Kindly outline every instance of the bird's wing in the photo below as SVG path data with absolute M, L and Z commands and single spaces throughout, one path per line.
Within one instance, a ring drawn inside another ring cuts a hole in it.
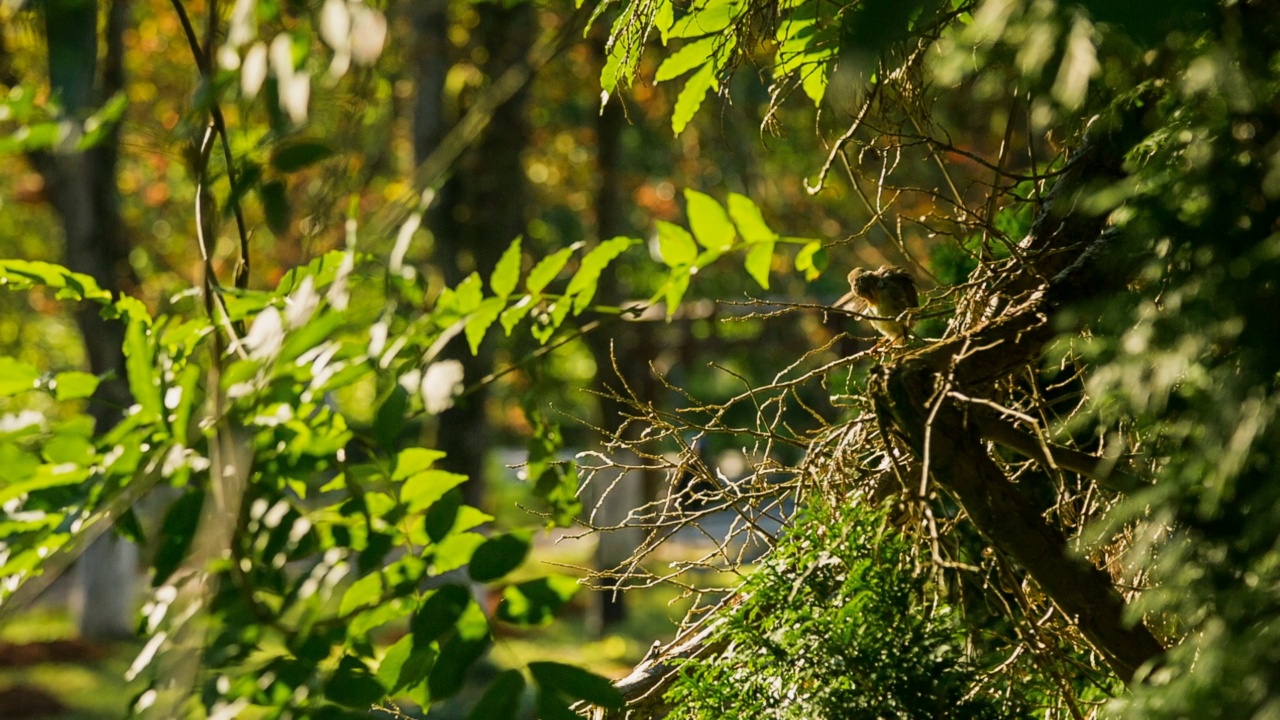
M 863 314 L 867 314 L 868 304 L 866 300 L 858 295 L 852 289 L 842 296 L 834 303 L 833 307 L 840 309 Z
M 884 281 L 892 284 L 898 292 L 898 296 L 904 298 L 908 304 L 908 308 L 919 308 L 919 298 L 914 278 L 907 272 L 898 268 L 892 268 L 884 271 L 883 276 Z

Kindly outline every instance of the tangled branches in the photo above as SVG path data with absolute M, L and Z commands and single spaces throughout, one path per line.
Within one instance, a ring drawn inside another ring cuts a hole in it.
M 840 358 L 834 340 L 805 353 L 763 386 L 751 387 L 721 404 L 698 403 L 672 413 L 642 402 L 626 387 L 614 398 L 632 409 L 627 424 L 614 436 L 608 453 L 594 454 L 584 467 L 587 486 L 606 499 L 624 472 L 642 470 L 662 475 L 661 495 L 611 524 L 592 524 L 592 531 L 640 527 L 646 537 L 625 560 L 604 574 L 631 582 L 674 581 L 695 592 L 683 573 L 700 567 L 738 572 L 777 542 L 799 509 L 819 498 L 828 506 L 876 505 L 891 499 L 897 531 L 916 539 L 919 563 L 936 576 L 932 591 L 974 613 L 979 606 L 1012 623 L 1008 664 L 1025 654 L 1062 685 L 1060 700 L 1073 716 L 1082 717 L 1064 665 L 1104 683 L 1107 671 L 1126 683 L 1141 679 L 1141 669 L 1164 650 L 1147 626 L 1128 622 L 1116 572 L 1107 567 L 1119 553 L 1110 547 L 1084 559 L 1070 548 L 1070 538 L 1140 480 L 1120 464 L 1114 448 L 1079 443 L 1062 430 L 1081 406 L 1080 368 L 1068 357 L 1053 378 L 1042 371 L 1046 349 L 1063 328 L 1056 320 L 1067 305 L 1116 287 L 1098 263 L 1112 243 L 1103 218 L 1076 210 L 1084 187 L 1115 174 L 1124 145 L 1118 130 L 1090 144 L 1069 162 L 1026 237 L 1007 260 L 983 264 L 955 296 L 956 312 L 942 338 L 891 357 L 864 352 Z M 682 661 L 717 651 L 715 629 L 743 598 L 740 593 L 691 621 L 675 642 L 651 654 L 621 686 L 632 699 L 649 698 L 630 708 L 635 717 L 663 717 L 661 697 Z M 666 575 L 641 572 L 641 561 L 681 532 L 696 532 L 714 540 L 714 551 L 693 561 L 673 563 Z M 713 436 L 732 438 L 746 459 L 746 472 L 732 478 L 701 456 L 698 449 Z

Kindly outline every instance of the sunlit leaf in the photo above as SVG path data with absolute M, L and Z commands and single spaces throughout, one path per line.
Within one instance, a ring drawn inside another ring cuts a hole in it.
M 716 84 L 715 70 L 712 64 L 705 64 L 689 78 L 679 95 L 672 113 L 672 128 L 675 135 L 681 134 L 701 106 L 709 90 Z
M 492 292 L 500 298 L 506 299 L 516 288 L 519 278 L 521 266 L 521 238 L 517 237 L 506 249 L 496 265 L 489 282 Z
M 58 299 L 111 301 L 111 293 L 101 288 L 93 277 L 84 274 L 75 273 L 60 265 L 41 261 L 31 261 L 4 259 L 0 261 L 0 287 L 13 290 L 21 290 L 39 286 L 45 286 L 58 290 L 57 295 Z
M 743 9 L 739 0 L 709 0 L 693 7 L 687 15 L 672 25 L 667 37 L 674 38 L 696 37 L 720 32 L 729 26 L 732 21 Z
M 39 371 L 33 366 L 10 357 L 0 357 L 0 397 L 7 397 L 34 389 L 40 376 Z
M 579 314 L 589 306 L 597 290 L 598 282 L 601 274 L 608 264 L 634 244 L 639 244 L 639 240 L 623 237 L 617 237 L 600 243 L 584 256 L 577 271 L 571 280 L 565 294 L 573 296 L 573 311 L 575 315 Z
M 436 574 L 442 574 L 464 566 L 471 560 L 473 552 L 487 539 L 482 535 L 471 532 L 465 532 L 449 535 L 436 545 L 433 556 L 433 569 Z
M 801 85 L 802 89 L 815 106 L 820 106 L 824 97 L 828 84 L 831 66 L 830 62 L 820 62 L 805 71 Z M 834 54 L 823 59 L 834 58 Z
M 46 460 L 55 465 L 91 466 L 95 457 L 95 449 L 93 443 L 88 439 L 82 436 L 66 433 L 59 433 L 47 441 L 43 447 L 43 454 Z
M 454 309 L 461 314 L 468 314 L 477 308 L 483 300 L 483 292 L 482 281 L 478 273 L 473 272 L 454 288 L 454 295 L 456 302 Z
M 610 51 L 602 68 L 600 78 L 600 82 L 602 89 L 602 103 L 607 101 L 608 97 L 616 88 L 622 70 L 623 53 L 625 52 L 624 43 L 616 43 Z
M 666 304 L 666 316 L 669 320 L 674 316 L 678 309 L 681 301 L 688 288 L 691 277 L 687 271 L 675 270 L 669 278 L 664 290 L 664 300 Z
M 687 214 L 693 235 L 702 246 L 713 251 L 723 251 L 732 246 L 736 235 L 734 226 L 724 208 L 713 198 L 703 193 L 686 188 L 685 193 Z
M 676 78 L 700 66 L 711 62 L 711 56 L 717 42 L 722 42 L 719 37 L 706 37 L 687 43 L 675 52 L 667 56 L 656 72 L 654 80 L 659 83 Z
M 408 633 L 401 638 L 388 649 L 379 665 L 376 677 L 380 683 L 392 693 L 419 684 L 427 678 L 434 664 L 438 652 L 429 642 L 423 640 L 413 633 Z
M 140 404 L 144 412 L 159 418 L 163 411 L 159 379 L 152 370 L 155 355 L 147 327 L 142 322 L 130 322 L 127 327 L 124 349 L 129 386 L 135 401 Z
M 472 355 L 478 354 L 480 346 L 489 328 L 499 317 L 505 307 L 505 301 L 501 298 L 494 297 L 486 299 L 469 315 L 465 325 L 465 333 Z
M 663 221 L 657 221 L 659 252 L 663 263 L 672 267 L 691 265 L 696 259 L 698 251 L 697 246 L 689 232 L 677 225 Z
M 509 306 L 500 313 L 500 322 L 506 335 L 509 336 L 516 326 L 536 305 L 538 301 L 538 296 L 527 295 L 521 297 L 517 302 Z
M 416 473 L 405 480 L 400 489 L 400 500 L 408 506 L 411 512 L 424 510 L 442 497 L 450 490 L 466 481 L 467 476 L 438 469 L 428 469 Z
M 374 604 L 381 596 L 383 592 L 383 583 L 381 575 L 376 572 L 372 572 L 353 583 L 345 592 L 340 603 L 339 614 L 346 616 L 361 607 Z
M 807 280 L 816 279 L 825 269 L 827 265 L 827 254 L 820 241 L 815 240 L 806 243 L 796 256 L 795 263 L 796 269 L 804 273 Z
M 526 281 L 526 288 L 532 294 L 541 293 L 558 275 L 567 263 L 573 252 L 573 248 L 564 248 L 540 260 L 531 270 Z
M 769 289 L 769 276 L 775 243 L 771 241 L 756 242 L 751 246 L 746 255 L 744 266 L 750 276 L 764 289 Z
M 728 193 L 728 213 L 744 240 L 753 243 L 776 240 L 777 236 L 768 226 L 758 206 L 746 196 L 736 193 Z
M 569 602 L 581 587 L 575 579 L 561 575 L 553 575 L 548 577 L 511 585 L 504 589 L 497 611 L 497 617 L 507 622 L 523 625 L 540 625 L 550 622 L 558 611 Z
M 0 488 L 0 504 L 25 494 L 50 488 L 78 484 L 87 478 L 90 473 L 89 468 L 67 464 L 45 464 L 40 466 L 28 477 L 18 482 L 12 482 Z

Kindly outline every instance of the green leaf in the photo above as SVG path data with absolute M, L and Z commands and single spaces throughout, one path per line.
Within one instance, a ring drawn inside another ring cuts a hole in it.
M 124 349 L 129 386 L 135 401 L 140 404 L 144 412 L 153 417 L 160 417 L 163 411 L 160 387 L 160 379 L 155 373 L 159 371 L 154 367 L 154 352 L 147 327 L 143 322 L 133 321 L 127 325 Z
M 659 252 L 663 263 L 671 267 L 689 266 L 695 261 L 698 251 L 697 247 L 688 231 L 681 227 L 665 221 L 657 221 Z
M 478 273 L 473 272 L 454 288 L 454 295 L 456 302 L 455 309 L 460 314 L 468 314 L 477 308 L 483 300 L 483 283 Z
M 461 618 L 472 598 L 470 591 L 461 585 L 448 584 L 441 587 L 428 596 L 412 619 L 409 627 L 416 645 L 425 647 L 429 643 L 439 638 Z
M 724 208 L 713 197 L 697 191 L 686 189 L 685 194 L 688 218 L 693 235 L 702 246 L 710 250 L 723 252 L 732 246 L 736 235 L 734 226 Z
M 262 178 L 263 170 L 261 164 L 248 160 L 241 160 L 242 165 L 235 177 L 235 183 L 231 190 L 223 207 L 223 215 L 229 217 L 234 213 L 234 209 L 241 204 L 248 192 L 258 186 Z
M 521 238 L 517 237 L 508 247 L 501 257 L 496 265 L 489 282 L 492 292 L 500 298 L 505 299 L 513 292 L 518 283 L 521 266 Z
M 508 720 L 517 716 L 525 684 L 523 676 L 516 670 L 506 670 L 493 680 L 480 699 L 467 716 L 467 720 Z
M 111 293 L 101 288 L 91 276 L 72 272 L 63 266 L 42 261 L 0 260 L 0 286 L 12 290 L 23 290 L 38 286 L 45 286 L 57 290 L 56 297 L 62 299 L 110 302 L 112 298 Z
M 656 72 L 654 80 L 659 83 L 676 78 L 692 70 L 697 67 L 711 62 L 716 43 L 724 41 L 721 37 L 712 36 L 703 38 L 687 43 L 678 50 L 667 56 Z
M 203 377 L 203 369 L 198 365 L 193 363 L 185 365 L 176 385 L 180 393 L 174 398 L 177 402 L 175 407 L 169 408 L 173 411 L 172 418 L 172 425 L 175 434 L 180 438 L 184 436 L 192 413 L 200 397 L 198 390 L 199 385 Z
M 40 460 L 35 454 L 24 450 L 9 442 L 0 442 L 0 466 L 5 468 L 6 475 L 4 479 L 5 483 L 12 484 L 27 480 L 35 475 L 40 466 Z M 9 485 L 3 485 L 0 489 L 1 493 Z M 6 436 L 16 434 L 11 432 L 5 432 Z M 38 431 L 38 425 L 31 429 Z
M 826 252 L 822 245 L 821 241 L 813 240 L 804 245 L 796 257 L 795 262 L 796 269 L 804 273 L 807 280 L 814 280 L 825 270 L 828 262 Z
M 490 582 L 501 578 L 520 566 L 528 555 L 530 544 L 527 533 L 508 533 L 490 538 L 478 547 L 472 556 L 469 568 L 470 577 L 477 582 Z
M 449 535 L 437 544 L 434 550 L 433 563 L 433 569 L 436 574 L 442 574 L 464 566 L 470 561 L 474 551 L 487 539 L 482 535 L 472 532 L 463 532 Z
M 415 447 L 403 450 L 397 455 L 395 469 L 392 475 L 392 480 L 404 480 L 418 473 L 431 467 L 435 461 L 444 457 L 445 453 L 439 450 Z
M 164 519 L 159 536 L 164 541 L 156 543 L 152 582 L 153 587 L 158 587 L 164 584 L 186 557 L 194 538 L 204 504 L 204 491 L 190 489 L 171 505 Z
M 537 717 L 541 720 L 581 720 L 581 716 L 574 712 L 560 694 L 552 690 L 543 688 L 538 691 L 536 701 Z
M 76 143 L 77 150 L 82 151 L 88 150 L 98 145 L 108 137 L 123 115 L 128 103 L 126 93 L 118 92 L 106 101 L 101 108 L 86 120 L 83 127 L 84 133 Z
M 514 304 L 502 311 L 499 318 L 506 335 L 509 336 L 516 326 L 536 305 L 540 296 L 536 295 L 524 295 Z
M 573 252 L 573 248 L 564 248 L 551 255 L 544 258 L 536 264 L 530 272 L 526 282 L 526 287 L 531 294 L 541 293 L 558 275 L 569 259 Z
M 381 597 L 383 593 L 383 580 L 381 574 L 377 572 L 373 572 L 355 581 L 344 593 L 340 603 L 339 614 L 345 616 L 362 607 L 374 605 Z
M 428 642 L 419 641 L 415 635 L 411 633 L 403 636 L 387 650 L 378 668 L 377 680 L 393 694 L 417 685 L 427 678 L 439 652 Z
M 395 450 L 406 423 L 406 415 L 409 404 L 409 393 L 402 387 L 397 385 L 379 406 L 375 415 L 373 426 L 374 437 L 382 450 L 389 453 Z
M 39 371 L 33 366 L 10 357 L 0 357 L 0 397 L 9 397 L 36 388 L 40 375 Z
M 639 241 L 631 238 L 617 237 L 600 243 L 590 250 L 583 258 L 576 273 L 571 280 L 565 294 L 573 296 L 573 314 L 578 315 L 589 306 L 596 293 L 600 276 L 609 263 Z
M 56 398 L 61 401 L 91 397 L 98 386 L 100 379 L 94 374 L 77 371 L 69 371 L 56 374 L 53 383 L 53 389 Z M 6 374 L 3 368 L 0 368 L 0 378 L 5 378 Z M 0 380 L 1 385 L 4 380 Z
M 498 318 L 505 308 L 505 299 L 498 297 L 486 298 L 469 316 L 465 324 L 465 334 L 471 351 L 473 355 L 477 354 L 487 331 Z
M 334 154 L 333 150 L 326 145 L 318 142 L 299 142 L 282 148 L 275 152 L 271 160 L 272 166 L 278 171 L 288 173 L 299 171 L 315 163 L 328 158 Z
M 360 659 L 346 654 L 340 661 L 338 667 L 324 685 L 324 694 L 328 699 L 345 706 L 365 710 L 386 696 L 386 690 Z
M 667 35 L 670 38 L 696 37 L 720 32 L 728 27 L 734 18 L 741 13 L 742 7 L 737 0 L 711 0 L 694 8 L 682 19 L 674 23 Z
M 259 198 L 262 203 L 264 213 L 268 228 L 277 236 L 285 234 L 289 228 L 291 220 L 291 209 L 287 197 L 285 184 L 279 180 L 264 183 L 257 188 Z
M 464 637 L 460 634 L 448 639 L 441 648 L 439 656 L 428 679 L 428 686 L 432 699 L 448 697 L 458 692 L 465 683 L 468 669 L 484 654 L 491 642 L 487 634 L 478 638 Z
M 562 575 L 554 575 L 547 577 L 512 585 L 505 588 L 497 610 L 497 617 L 503 621 L 526 626 L 542 625 L 550 622 L 558 611 L 573 598 L 581 586 L 575 579 Z
M 753 244 L 748 251 L 745 259 L 744 266 L 750 276 L 764 289 L 769 289 L 769 275 L 775 243 L 771 241 L 764 241 Z
M 92 464 L 95 456 L 95 449 L 93 443 L 83 436 L 66 433 L 60 433 L 51 438 L 44 444 L 42 451 L 44 458 L 53 465 L 68 464 L 79 466 L 88 466 Z
M 609 51 L 606 61 L 601 71 L 600 82 L 602 90 L 602 104 L 608 101 L 608 97 L 616 89 L 618 81 L 624 71 L 622 65 L 626 51 L 625 43 L 618 42 Z
M 546 312 L 540 316 L 540 322 L 532 328 L 532 335 L 542 344 L 547 343 L 567 317 L 572 308 L 572 302 L 570 298 L 564 297 L 554 301 L 546 308 Z
M 0 488 L 0 504 L 29 493 L 55 487 L 60 487 L 78 484 L 90 476 L 90 468 L 61 464 L 53 465 L 45 464 L 39 466 L 29 477 L 19 482 L 12 482 Z
M 830 62 L 821 62 L 806 70 L 800 86 L 816 107 L 821 105 L 828 83 L 831 66 Z M 832 53 L 829 58 L 835 58 Z
M 434 543 L 440 543 L 454 531 L 463 506 L 462 501 L 462 494 L 459 490 L 455 489 L 448 492 L 429 507 L 423 519 L 424 528 L 430 540 Z M 469 528 L 459 528 L 460 531 Z
M 712 64 L 706 64 L 690 77 L 678 97 L 672 113 L 672 128 L 675 135 L 679 136 L 687 126 L 704 101 L 707 93 L 716 84 L 715 69 Z
M 674 2 L 671 0 L 656 0 L 657 6 L 653 16 L 654 27 L 659 31 L 664 46 L 668 40 L 668 35 L 674 23 Z
M 669 278 L 663 292 L 666 305 L 666 314 L 668 321 L 672 318 L 677 310 L 682 299 L 688 288 L 691 275 L 685 270 L 675 270 Z
M 494 520 L 494 517 L 474 507 L 467 505 L 460 505 L 457 510 L 454 516 L 454 524 L 448 529 L 453 532 L 461 532 L 469 530 Z
M 744 240 L 751 243 L 763 242 L 776 240 L 777 236 L 768 226 L 759 207 L 746 196 L 736 193 L 728 193 L 728 213 Z
M 541 686 L 608 709 L 621 709 L 625 701 L 619 690 L 607 679 L 583 669 L 569 665 L 552 662 L 531 662 L 528 667 L 536 682 Z
M 344 266 L 348 261 L 348 251 L 342 250 L 332 250 L 302 266 L 294 268 L 285 273 L 277 286 L 275 294 L 281 297 L 288 295 L 298 288 L 305 277 L 312 277 L 315 290 L 330 286 L 341 273 L 345 272 Z M 363 262 L 369 259 L 368 255 L 357 254 L 357 259 Z
M 400 490 L 400 501 L 408 506 L 409 513 L 423 510 L 435 503 L 449 491 L 467 481 L 467 476 L 438 469 L 429 469 L 414 474 L 404 481 Z

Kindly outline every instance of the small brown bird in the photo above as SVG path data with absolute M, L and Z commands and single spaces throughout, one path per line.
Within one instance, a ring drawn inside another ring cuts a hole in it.
M 836 307 L 874 317 L 868 321 L 883 335 L 896 345 L 904 343 L 911 321 L 903 314 L 920 306 L 915 282 L 911 275 L 898 266 L 883 266 L 874 272 L 855 267 L 848 275 L 851 290 L 837 301 Z

